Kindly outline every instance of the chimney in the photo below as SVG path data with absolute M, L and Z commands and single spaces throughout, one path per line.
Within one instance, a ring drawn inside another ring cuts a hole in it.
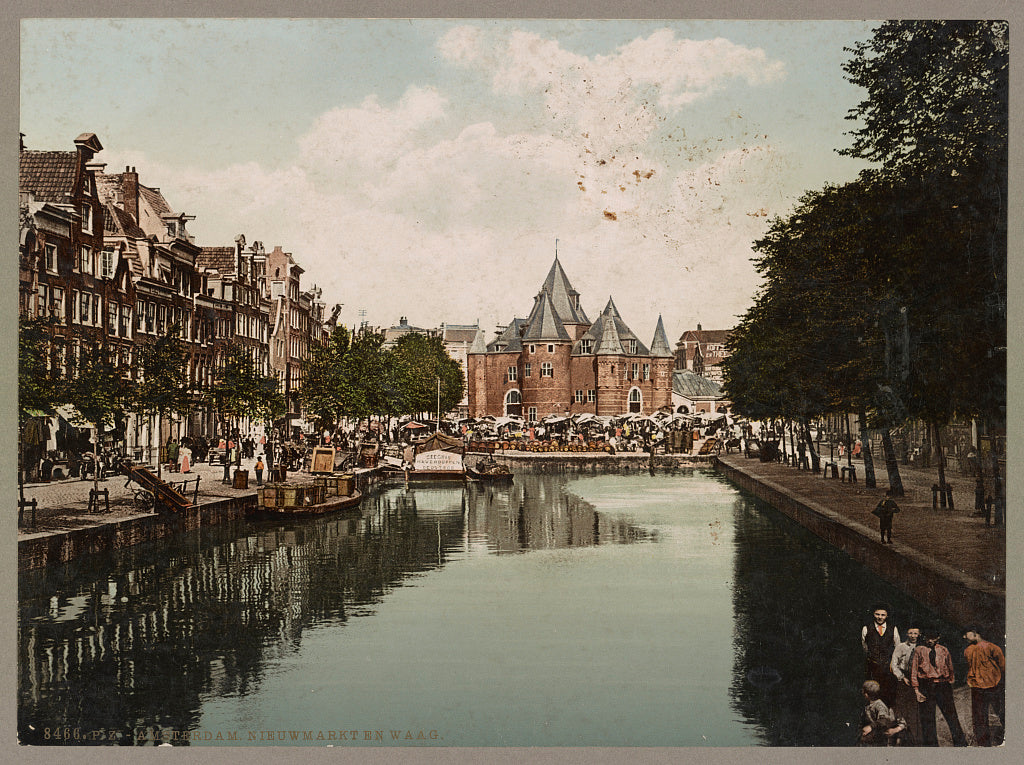
M 137 225 L 139 221 L 139 191 L 138 176 L 134 167 L 126 167 L 122 177 L 123 193 L 123 203 L 125 211 Z

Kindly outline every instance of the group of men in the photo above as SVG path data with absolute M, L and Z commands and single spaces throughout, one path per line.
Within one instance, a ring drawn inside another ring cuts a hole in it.
M 937 746 L 936 709 L 941 712 L 948 726 L 955 746 L 967 746 L 967 740 L 955 707 L 952 688 L 955 678 L 952 655 L 941 643 L 940 631 L 910 626 L 902 642 L 898 630 L 889 620 L 889 609 L 882 604 L 873 609 L 871 622 L 863 627 L 861 636 L 866 662 L 867 680 L 861 690 L 868 702 L 863 720 L 862 743 L 878 745 L 892 744 L 898 739 L 917 745 Z M 1005 659 L 1001 648 L 983 639 L 978 627 L 965 628 L 963 635 L 968 644 L 964 652 L 968 667 L 966 681 L 971 690 L 973 733 L 977 746 L 992 746 L 989 718 L 990 711 L 995 711 L 1001 725 L 1005 725 Z M 891 715 L 881 713 L 884 708 L 889 708 Z

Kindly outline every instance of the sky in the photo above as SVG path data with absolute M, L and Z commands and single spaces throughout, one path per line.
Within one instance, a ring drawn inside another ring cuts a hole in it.
M 850 143 L 848 113 L 866 94 L 843 79 L 844 48 L 870 38 L 872 23 L 843 21 L 694 21 L 247 19 L 26 19 L 21 24 L 21 128 L 27 149 L 70 150 L 79 133 L 95 133 L 105 148 L 96 158 L 113 174 L 134 165 L 144 185 L 159 187 L 174 211 L 195 216 L 188 229 L 201 246 L 229 246 L 237 235 L 291 252 L 328 305 L 342 303 L 341 322 L 388 327 L 404 316 L 415 326 L 480 323 L 491 339 L 495 326 L 528 314 L 556 253 L 592 321 L 612 296 L 624 321 L 647 343 L 661 314 L 671 343 L 687 330 L 731 328 L 752 303 L 759 284 L 752 247 L 776 216 L 786 216 L 804 192 L 851 180 L 866 165 L 836 152 Z

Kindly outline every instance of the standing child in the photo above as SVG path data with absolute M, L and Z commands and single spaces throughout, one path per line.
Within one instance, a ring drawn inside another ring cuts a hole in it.
M 262 479 L 264 468 L 264 464 L 262 460 L 262 455 L 257 457 L 257 459 L 254 468 L 256 479 L 257 486 L 262 486 Z

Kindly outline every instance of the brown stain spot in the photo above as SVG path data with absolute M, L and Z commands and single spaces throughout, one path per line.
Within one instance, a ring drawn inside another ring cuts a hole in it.
M 577 184 L 580 190 L 584 192 L 586 191 L 586 189 L 584 185 L 581 181 L 578 181 Z
M 606 210 L 603 213 L 605 219 L 613 221 L 617 221 L 617 215 L 613 212 Z

